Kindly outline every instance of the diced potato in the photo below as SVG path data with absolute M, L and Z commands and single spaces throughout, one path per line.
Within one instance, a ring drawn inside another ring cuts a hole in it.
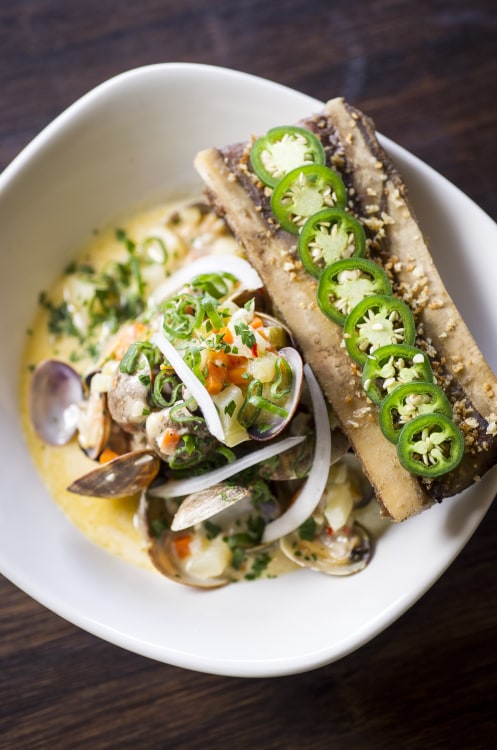
M 284 329 L 279 326 L 268 326 L 266 329 L 266 333 L 269 344 L 270 344 L 277 349 L 280 349 L 288 344 L 288 337 Z
M 256 379 L 263 383 L 269 383 L 273 381 L 275 376 L 275 371 L 276 355 L 271 352 L 267 352 L 262 356 L 258 357 L 248 363 L 248 372 Z
M 196 536 L 190 547 L 190 555 L 185 561 L 185 571 L 190 575 L 201 578 L 211 578 L 221 575 L 230 562 L 231 558 L 231 552 L 227 544 L 219 537 L 209 540 Z
M 349 482 L 336 484 L 334 483 L 329 484 L 325 492 L 325 501 L 324 514 L 330 527 L 335 531 L 343 527 L 346 523 L 353 509 L 353 498 Z
M 220 393 L 213 395 L 212 398 L 217 408 L 226 439 L 226 443 L 228 447 L 232 447 L 248 439 L 248 435 L 245 429 L 238 421 L 237 416 L 241 407 L 244 402 L 244 397 L 240 388 L 233 384 L 223 389 Z

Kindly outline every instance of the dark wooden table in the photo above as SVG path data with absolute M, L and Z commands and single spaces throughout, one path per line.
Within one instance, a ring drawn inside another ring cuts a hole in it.
M 164 665 L 124 651 L 75 628 L 27 597 L 4 578 L 0 580 L 0 748 L 173 748 L 178 750 L 272 748 L 311 750 L 327 747 L 354 750 L 492 748 L 496 746 L 497 651 L 495 643 L 497 628 L 497 507 L 493 507 L 459 558 L 420 602 L 385 632 L 348 658 L 312 672 L 289 677 L 251 680 L 204 675 Z M 341 94 L 374 117 L 378 129 L 435 167 L 497 219 L 497 19 L 494 0 L 416 0 L 289 0 L 282 2 L 263 0 L 85 0 L 6 0 L 0 3 L 0 166 L 1 170 L 38 131 L 75 99 L 106 78 L 130 68 L 156 62 L 193 61 L 232 67 L 276 80 L 322 99 Z

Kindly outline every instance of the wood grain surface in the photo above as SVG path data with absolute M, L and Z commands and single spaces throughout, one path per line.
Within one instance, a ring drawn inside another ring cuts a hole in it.
M 497 509 L 495 505 L 458 559 L 424 597 L 383 634 L 341 661 L 304 674 L 270 679 L 235 679 L 201 674 L 157 663 L 106 643 L 70 625 L 19 591 L 8 580 L 0 578 L 0 749 L 150 748 L 240 750 L 253 749 L 310 750 L 484 749 L 496 747 L 497 651 Z M 341 94 L 374 117 L 379 130 L 437 168 L 497 220 L 497 18 L 494 1 L 404 0 L 237 0 L 85 0 L 1 0 L 0 5 L 0 170 L 52 119 L 94 85 L 126 69 L 157 62 L 190 61 L 226 66 L 272 79 L 322 99 Z

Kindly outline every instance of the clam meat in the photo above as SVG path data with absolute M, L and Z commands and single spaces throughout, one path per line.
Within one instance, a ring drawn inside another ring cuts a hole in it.
M 297 529 L 281 538 L 279 542 L 281 551 L 300 567 L 305 567 L 334 576 L 347 576 L 363 570 L 370 560 L 372 553 L 372 543 L 369 535 L 365 528 L 354 519 L 354 511 L 363 507 L 372 499 L 371 487 L 359 470 L 355 457 L 348 454 L 331 467 L 326 488 L 314 513 Z
M 181 512 L 181 503 L 176 513 L 172 502 L 143 492 L 137 515 L 137 524 L 145 538 L 150 558 L 155 567 L 165 576 L 179 583 L 198 588 L 216 588 L 241 578 L 249 580 L 258 576 L 263 569 L 270 564 L 270 556 L 261 541 L 262 531 L 267 521 L 279 512 L 278 505 L 264 484 L 256 483 L 251 486 L 221 485 L 212 488 L 209 499 L 205 490 L 197 494 L 196 501 L 203 506 L 208 517 L 192 526 L 174 531 L 174 517 Z

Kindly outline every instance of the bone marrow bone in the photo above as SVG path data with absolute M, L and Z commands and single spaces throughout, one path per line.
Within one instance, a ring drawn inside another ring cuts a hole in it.
M 406 519 L 445 497 L 458 493 L 482 476 L 497 460 L 495 417 L 497 410 L 497 381 L 445 288 L 408 201 L 405 185 L 378 141 L 372 121 L 340 98 L 330 100 L 322 113 L 301 123 L 318 135 L 325 148 L 328 164 L 340 173 L 348 189 L 349 210 L 359 218 L 366 230 L 369 256 L 379 261 L 390 274 L 395 294 L 407 302 L 415 314 L 418 334 L 417 344 L 429 354 L 439 385 L 443 387 L 452 404 L 455 418 L 465 435 L 466 449 L 464 459 L 455 471 L 433 480 L 419 479 L 400 467 L 395 446 L 384 438 L 378 425 L 378 410 L 364 394 L 358 370 L 343 348 L 342 329 L 324 316 L 316 304 L 316 282 L 303 269 L 296 250 L 296 238 L 278 227 L 269 207 L 269 193 L 251 171 L 248 162 L 250 143 L 203 151 L 196 158 L 196 166 L 206 185 L 211 201 L 225 217 L 244 248 L 249 259 L 261 276 L 277 310 L 292 330 L 306 359 L 314 370 L 343 430 L 360 460 L 386 515 L 397 521 Z

